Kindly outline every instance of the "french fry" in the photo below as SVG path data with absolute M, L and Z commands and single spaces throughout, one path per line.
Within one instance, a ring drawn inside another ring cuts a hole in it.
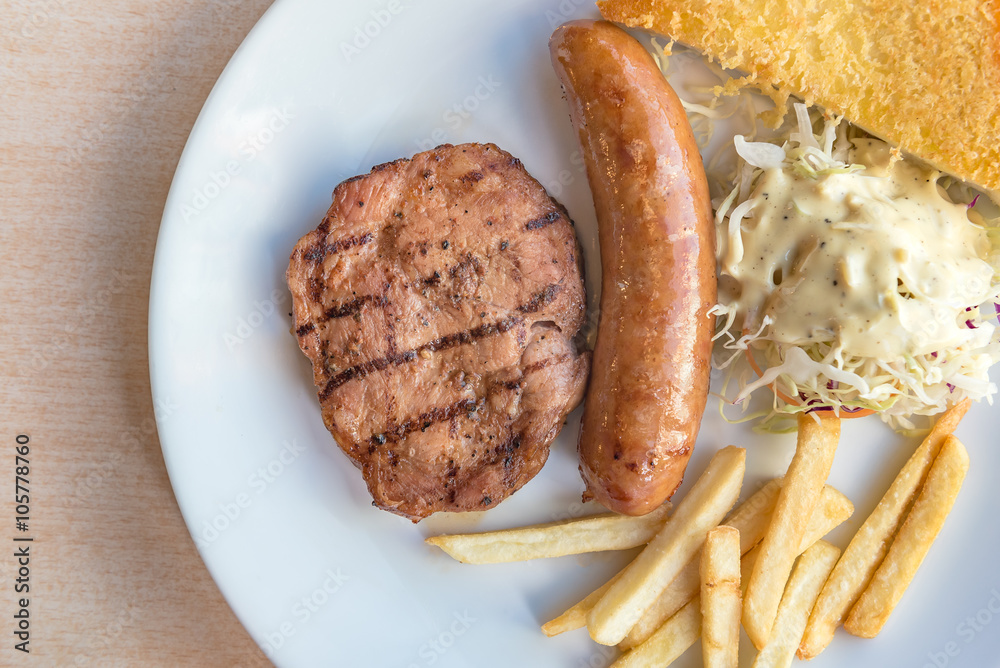
M 600 644 L 613 645 L 621 641 L 647 608 L 669 584 L 700 548 L 708 531 L 718 525 L 732 507 L 738 497 L 745 469 L 745 449 L 729 446 L 718 451 L 710 462 L 707 469 L 681 501 L 663 528 L 600 599 L 588 615 L 588 627 L 591 637 Z
M 551 637 L 567 631 L 586 627 L 587 615 L 596 603 L 621 576 L 625 569 L 621 570 L 598 589 L 592 592 L 579 602 L 557 617 L 542 626 L 542 630 L 546 636 Z
M 619 645 L 623 652 L 640 644 L 697 595 L 700 582 L 698 568 L 700 555 L 696 555 L 675 578 Z M 780 478 L 770 481 L 733 511 L 724 524 L 740 530 L 741 551 L 746 552 L 758 541 L 766 529 L 780 485 Z M 853 512 L 853 506 L 845 496 L 833 487 L 825 486 L 820 507 L 814 514 L 808 535 L 813 537 L 803 549 L 849 518 Z M 622 571 L 582 600 L 542 626 L 543 632 L 549 637 L 585 626 L 587 616 L 594 605 L 621 575 Z
M 801 541 L 830 471 L 840 435 L 840 421 L 837 417 L 827 416 L 816 419 L 813 414 L 800 414 L 798 420 L 798 436 L 797 447 L 777 500 L 772 520 L 760 544 L 761 556 L 756 562 L 750 578 L 743 606 L 743 624 L 748 636 L 758 649 L 767 643 L 782 594 L 796 558 L 795 551 Z
M 720 526 L 708 532 L 701 557 L 700 568 L 701 581 L 700 595 L 702 617 L 702 639 L 703 665 L 707 668 L 738 668 L 741 612 L 741 583 L 740 562 L 741 555 L 740 534 L 736 528 Z
M 668 502 L 645 516 L 633 517 L 612 513 L 553 523 L 485 533 L 440 535 L 428 538 L 424 542 L 439 547 L 456 560 L 470 564 L 492 564 L 562 556 L 592 552 L 629 549 L 646 544 L 663 527 L 670 509 Z
M 853 506 L 848 500 L 845 507 L 838 502 L 835 507 L 831 506 L 821 511 L 816 511 L 805 534 L 800 543 L 794 557 L 798 557 L 818 542 L 831 531 L 849 518 L 853 512 Z M 760 552 L 760 545 L 757 545 L 742 557 L 744 590 L 754 567 L 755 562 Z
M 647 668 L 651 666 L 665 667 L 678 658 L 697 641 L 701 634 L 702 617 L 700 606 L 700 596 L 696 596 L 684 606 L 655 632 L 647 641 L 625 653 L 611 665 L 611 668 Z
M 664 623 L 697 594 L 699 586 L 697 555 L 678 575 L 643 615 L 619 646 L 624 651 L 642 643 Z M 740 531 L 741 551 L 745 553 L 758 543 L 767 528 L 780 487 L 781 478 L 769 482 L 737 508 L 724 523 Z M 810 545 L 853 514 L 853 506 L 847 497 L 832 487 L 825 485 L 821 499 L 821 508 L 816 511 L 810 524 L 811 530 L 821 523 L 821 513 L 831 522 L 830 527 L 810 541 Z
M 954 504 L 968 470 L 969 460 L 965 447 L 956 437 L 949 435 L 945 440 L 927 475 L 925 483 L 890 547 L 886 556 L 844 622 L 845 629 L 853 635 L 868 638 L 875 637 L 883 627 L 908 587 L 941 529 Z
M 778 478 L 770 481 L 736 508 L 726 520 L 726 524 L 739 529 L 742 541 L 750 535 L 755 543 L 766 529 L 780 487 Z M 689 601 L 697 593 L 699 585 L 698 563 L 700 558 L 697 554 L 683 569 L 657 601 L 657 606 L 666 599 L 666 605 L 673 608 L 654 625 L 650 627 L 642 640 L 647 637 Z M 621 574 L 620 572 L 609 581 L 557 617 L 542 626 L 543 632 L 550 637 L 586 625 L 586 618 L 593 606 Z M 748 544 L 746 550 L 753 545 Z M 623 644 L 629 641 L 627 637 Z
M 938 421 L 898 474 L 877 506 L 852 539 L 823 589 L 810 618 L 798 655 L 802 659 L 809 659 L 818 655 L 831 641 L 835 631 L 870 581 L 883 559 L 893 536 L 902 522 L 904 514 L 917 493 L 944 441 L 955 429 L 968 410 L 971 402 L 965 399 L 948 410 Z
M 700 585 L 699 565 L 701 557 L 699 552 L 692 558 L 644 613 L 618 647 L 623 650 L 639 645 L 697 595 Z M 733 511 L 722 524 L 734 528 L 740 533 L 741 553 L 745 553 L 755 545 L 763 534 L 770 520 L 780 487 L 780 478 L 768 482 Z
M 622 650 L 626 650 L 643 642 L 658 628 L 697 594 L 700 580 L 698 570 L 700 555 L 696 555 L 687 564 L 619 645 Z M 781 482 L 780 478 L 770 481 L 736 508 L 725 521 L 724 525 L 736 528 L 740 532 L 741 550 L 744 554 L 755 545 L 763 534 L 770 520 Z M 587 616 L 597 601 L 620 576 L 620 572 L 599 588 L 555 618 L 542 626 L 543 632 L 550 637 L 586 626 Z M 821 500 L 821 509 L 817 510 L 810 524 L 812 534 L 818 526 L 830 526 L 808 543 L 810 544 L 850 517 L 853 512 L 853 506 L 845 496 L 833 487 L 825 486 Z M 830 525 L 822 524 L 824 517 Z
M 784 590 L 769 639 L 754 661 L 753 668 L 790 668 L 802 638 L 810 613 L 824 583 L 838 560 L 841 550 L 821 539 L 801 555 Z
M 658 628 L 642 643 L 627 650 L 611 668 L 637 668 L 651 665 L 664 666 L 681 655 L 697 641 L 701 634 L 700 595 L 696 592 L 693 598 Z M 840 513 L 833 511 L 816 512 L 795 556 L 806 551 L 839 524 L 848 519 L 853 509 L 849 501 L 845 505 L 838 502 L 830 505 L 840 509 Z M 747 552 L 741 559 L 741 580 L 745 587 L 759 553 L 759 544 Z

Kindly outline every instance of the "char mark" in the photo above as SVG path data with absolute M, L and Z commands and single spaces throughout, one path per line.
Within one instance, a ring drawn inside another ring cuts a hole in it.
M 406 436 L 418 430 L 423 431 L 434 424 L 449 421 L 461 414 L 474 411 L 477 407 L 477 401 L 473 399 L 464 399 L 443 407 L 436 407 L 428 411 L 389 428 L 381 434 L 373 435 L 369 440 L 370 447 L 383 444 L 387 441 L 394 442 L 399 442 Z
M 373 233 L 366 233 L 359 236 L 353 236 L 338 240 L 330 244 L 319 244 L 305 251 L 303 257 L 306 261 L 313 262 L 322 262 L 328 254 L 340 252 L 358 246 L 362 246 L 367 244 L 374 239 Z
M 325 286 L 322 280 L 311 276 L 308 281 L 307 293 L 310 301 L 315 304 L 321 305 L 323 300 L 323 293 Z
M 561 364 L 570 360 L 571 356 L 568 354 L 562 354 L 560 355 L 554 355 L 531 364 L 525 367 L 522 372 L 525 377 L 542 370 L 553 364 Z
M 553 211 L 539 218 L 528 221 L 525 225 L 525 229 L 529 231 L 540 229 L 552 224 L 561 218 L 561 214 L 559 212 Z
M 520 312 L 526 314 L 536 313 L 542 308 L 553 301 L 556 296 L 562 289 L 560 285 L 556 284 L 550 284 L 541 291 L 532 296 L 530 300 L 516 309 Z
M 515 451 L 519 449 L 521 445 L 521 435 L 518 433 L 513 433 L 503 444 L 496 447 L 492 453 L 495 462 L 502 462 L 503 470 L 503 484 L 509 488 L 515 486 L 517 481 L 517 474 L 515 467 L 518 462 L 515 457 Z
M 512 316 L 496 322 L 442 337 L 426 343 L 414 349 L 400 353 L 389 354 L 383 357 L 348 368 L 334 376 L 327 382 L 319 395 L 321 401 L 325 401 L 335 389 L 352 380 L 364 378 L 372 373 L 410 362 L 423 352 L 437 352 L 477 341 L 484 338 L 504 333 L 523 322 L 522 318 Z
M 366 304 L 370 304 L 375 307 L 382 308 L 386 307 L 389 303 L 389 299 L 384 295 L 363 295 L 347 302 L 332 307 L 326 310 L 323 315 L 324 321 L 341 318 L 354 315 L 360 312 Z
M 310 322 L 297 328 L 296 331 L 297 336 L 301 337 L 313 331 L 315 327 L 314 323 Z

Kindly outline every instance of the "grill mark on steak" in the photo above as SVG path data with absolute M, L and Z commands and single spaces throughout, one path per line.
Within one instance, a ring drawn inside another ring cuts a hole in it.
M 308 296 L 311 302 L 317 304 L 322 304 L 323 298 L 323 292 L 325 287 L 322 281 L 317 278 L 310 278 L 308 281 Z
M 541 291 L 537 293 L 526 303 L 516 308 L 516 310 L 525 314 L 530 314 L 538 312 L 546 305 L 552 302 L 556 296 L 561 291 L 562 287 L 557 284 L 550 284 Z
M 570 355 L 566 354 L 554 355 L 529 365 L 523 369 L 523 375 L 527 376 L 542 370 L 551 365 L 552 364 L 560 364 L 571 360 Z
M 360 313 L 366 304 L 370 304 L 375 307 L 382 308 L 388 306 L 389 300 L 387 296 L 383 295 L 363 295 L 347 302 L 331 307 L 324 312 L 322 321 L 326 321 L 345 317 Z
M 325 401 L 335 389 L 352 380 L 363 378 L 371 373 L 412 361 L 422 352 L 435 352 L 474 342 L 486 337 L 504 333 L 523 322 L 523 318 L 511 316 L 500 321 L 444 336 L 402 353 L 397 353 L 353 366 L 339 373 L 329 380 L 320 393 L 320 400 Z
M 554 211 L 541 217 L 530 220 L 525 225 L 525 230 L 532 231 L 546 227 L 554 223 L 562 217 L 561 213 Z
M 387 428 L 383 433 L 374 435 L 369 438 L 369 452 L 373 452 L 372 448 L 387 442 L 400 442 L 405 436 L 418 430 L 422 431 L 437 423 L 449 421 L 460 414 L 471 412 L 477 408 L 478 402 L 474 399 L 464 399 L 443 407 L 436 407 L 430 410 L 393 427 Z
M 306 261 L 313 262 L 322 262 L 328 254 L 336 253 L 356 247 L 366 245 L 374 239 L 374 235 L 369 232 L 359 236 L 353 236 L 337 240 L 329 244 L 319 244 L 307 250 L 303 253 L 303 257 Z
M 517 482 L 517 475 L 514 456 L 516 450 L 520 448 L 521 444 L 521 433 L 513 433 L 503 444 L 496 447 L 494 451 L 496 461 L 502 462 L 503 470 L 502 480 L 504 485 L 509 488 L 514 486 Z
M 352 380 L 363 378 L 371 373 L 412 361 L 422 352 L 435 352 L 478 341 L 483 338 L 505 333 L 524 320 L 520 317 L 512 316 L 490 324 L 482 325 L 478 327 L 444 336 L 405 352 L 392 354 L 353 366 L 340 372 L 329 380 L 319 395 L 321 401 L 325 401 L 335 389 Z M 562 288 L 556 284 L 552 284 L 536 294 L 526 303 L 516 308 L 518 312 L 525 314 L 535 313 L 552 301 Z
M 547 458 L 550 443 L 582 395 L 590 356 L 578 354 L 573 338 L 584 321 L 585 297 L 575 235 L 567 212 L 524 169 L 517 159 L 493 145 L 446 146 L 376 167 L 339 185 L 318 228 L 304 236 L 293 251 L 287 276 L 293 299 L 294 325 L 301 350 L 310 358 L 325 423 L 342 450 L 359 467 L 376 506 L 416 521 L 438 511 L 482 510 L 496 505 L 534 476 Z

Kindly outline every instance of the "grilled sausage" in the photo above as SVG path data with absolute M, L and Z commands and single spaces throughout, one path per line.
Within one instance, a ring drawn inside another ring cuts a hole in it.
M 680 101 L 643 45 L 612 23 L 586 20 L 569 22 L 556 30 L 550 40 L 551 57 L 565 92 L 583 151 L 597 214 L 603 274 L 600 319 L 579 444 L 580 470 L 589 491 L 607 508 L 634 516 L 648 513 L 672 495 L 682 481 L 707 400 L 713 320 L 707 313 L 716 303 L 715 241 L 708 187 L 697 145 Z

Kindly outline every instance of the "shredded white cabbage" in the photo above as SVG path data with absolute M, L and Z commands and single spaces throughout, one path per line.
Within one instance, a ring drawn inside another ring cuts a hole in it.
M 947 305 L 962 324 L 960 335 L 949 347 L 918 353 L 914 344 L 892 359 L 852 354 L 838 341 L 838 334 L 817 324 L 817 341 L 783 341 L 774 334 L 782 316 L 723 296 L 711 314 L 718 316 L 717 346 L 714 365 L 728 372 L 723 392 L 726 403 L 747 409 L 747 398 L 761 387 L 770 386 L 775 390 L 770 412 L 745 415 L 744 419 L 765 418 L 756 428 L 782 432 L 795 426 L 788 418 L 799 412 L 829 408 L 845 415 L 864 410 L 877 412 L 883 420 L 899 431 L 919 431 L 916 416 L 933 416 L 965 397 L 991 401 L 998 388 L 988 379 L 989 368 L 1000 359 L 1000 330 L 995 326 L 1000 308 L 994 305 L 1000 298 L 1000 223 L 993 203 L 969 190 L 952 184 L 951 201 L 971 201 L 969 219 L 985 228 L 990 247 L 986 255 L 992 267 L 992 277 L 978 294 L 983 303 Z M 761 185 L 768 170 L 780 170 L 798 177 L 837 183 L 831 175 L 862 173 L 866 166 L 848 163 L 853 130 L 837 119 L 820 119 L 803 104 L 794 104 L 795 124 L 783 142 L 752 141 L 738 135 L 733 143 L 740 162 L 732 191 L 716 203 L 716 219 L 720 232 L 719 265 L 723 277 L 741 275 L 735 270 L 745 259 L 746 234 L 754 234 L 756 212 L 764 205 L 767 195 Z M 826 221 L 834 229 L 849 234 L 876 227 L 879 221 L 864 218 L 873 215 L 871 207 L 893 203 L 876 199 L 849 221 Z M 921 292 L 921 281 L 902 272 L 907 287 L 901 289 L 907 298 L 935 300 Z M 772 289 L 772 295 L 797 288 L 778 279 Z M 856 179 L 885 178 L 867 173 L 855 175 Z M 844 259 L 844 276 L 851 277 L 850 261 Z M 823 125 L 818 135 L 813 132 L 814 118 Z M 739 387 L 734 396 L 727 393 L 733 381 Z M 858 197 L 849 192 L 841 194 L 850 202 Z M 798 264 L 809 262 L 807 252 Z
M 871 409 L 898 431 L 920 431 L 930 421 L 917 418 L 936 414 L 965 397 L 990 401 L 998 389 L 988 377 L 990 367 L 1000 360 L 1000 332 L 996 302 L 1000 297 L 1000 206 L 968 185 L 943 178 L 937 182 L 948 192 L 948 201 L 969 203 L 968 219 L 984 229 L 988 247 L 983 254 L 994 272 L 980 304 L 944 304 L 959 311 L 971 327 L 945 349 L 896 355 L 889 359 L 854 354 L 840 346 L 828 330 L 817 342 L 790 344 L 776 340 L 774 315 L 759 309 L 740 308 L 723 297 L 727 271 L 747 260 L 743 235 L 756 226 L 755 211 L 762 204 L 758 190 L 768 170 L 781 170 L 803 178 L 836 181 L 836 175 L 850 175 L 856 179 L 870 179 L 863 165 L 851 163 L 854 140 L 868 136 L 839 118 L 826 117 L 802 104 L 792 105 L 781 127 L 773 131 L 759 122 L 759 115 L 774 107 L 770 100 L 746 87 L 732 97 L 719 97 L 720 86 L 739 73 L 727 71 L 673 42 L 663 46 L 652 40 L 654 56 L 682 99 L 706 162 L 719 243 L 720 302 L 710 313 L 718 318 L 713 365 L 725 371 L 719 410 L 728 421 L 758 420 L 756 430 L 788 431 L 796 427 L 791 417 L 800 412 L 826 407 L 847 415 Z M 852 219 L 832 221 L 831 226 L 847 234 L 863 234 L 874 225 L 869 210 Z M 864 268 L 853 265 L 849 257 L 844 266 L 845 277 L 863 281 Z M 774 397 L 767 409 L 751 408 L 750 395 Z M 905 275 L 906 290 L 925 295 L 917 278 Z M 773 295 L 786 294 L 796 287 L 785 282 L 774 286 Z M 739 416 L 727 415 L 727 406 L 739 408 Z M 769 384 L 778 392 L 756 393 Z M 899 151 L 893 151 L 892 160 L 899 160 Z M 808 252 L 797 261 L 808 262 Z

